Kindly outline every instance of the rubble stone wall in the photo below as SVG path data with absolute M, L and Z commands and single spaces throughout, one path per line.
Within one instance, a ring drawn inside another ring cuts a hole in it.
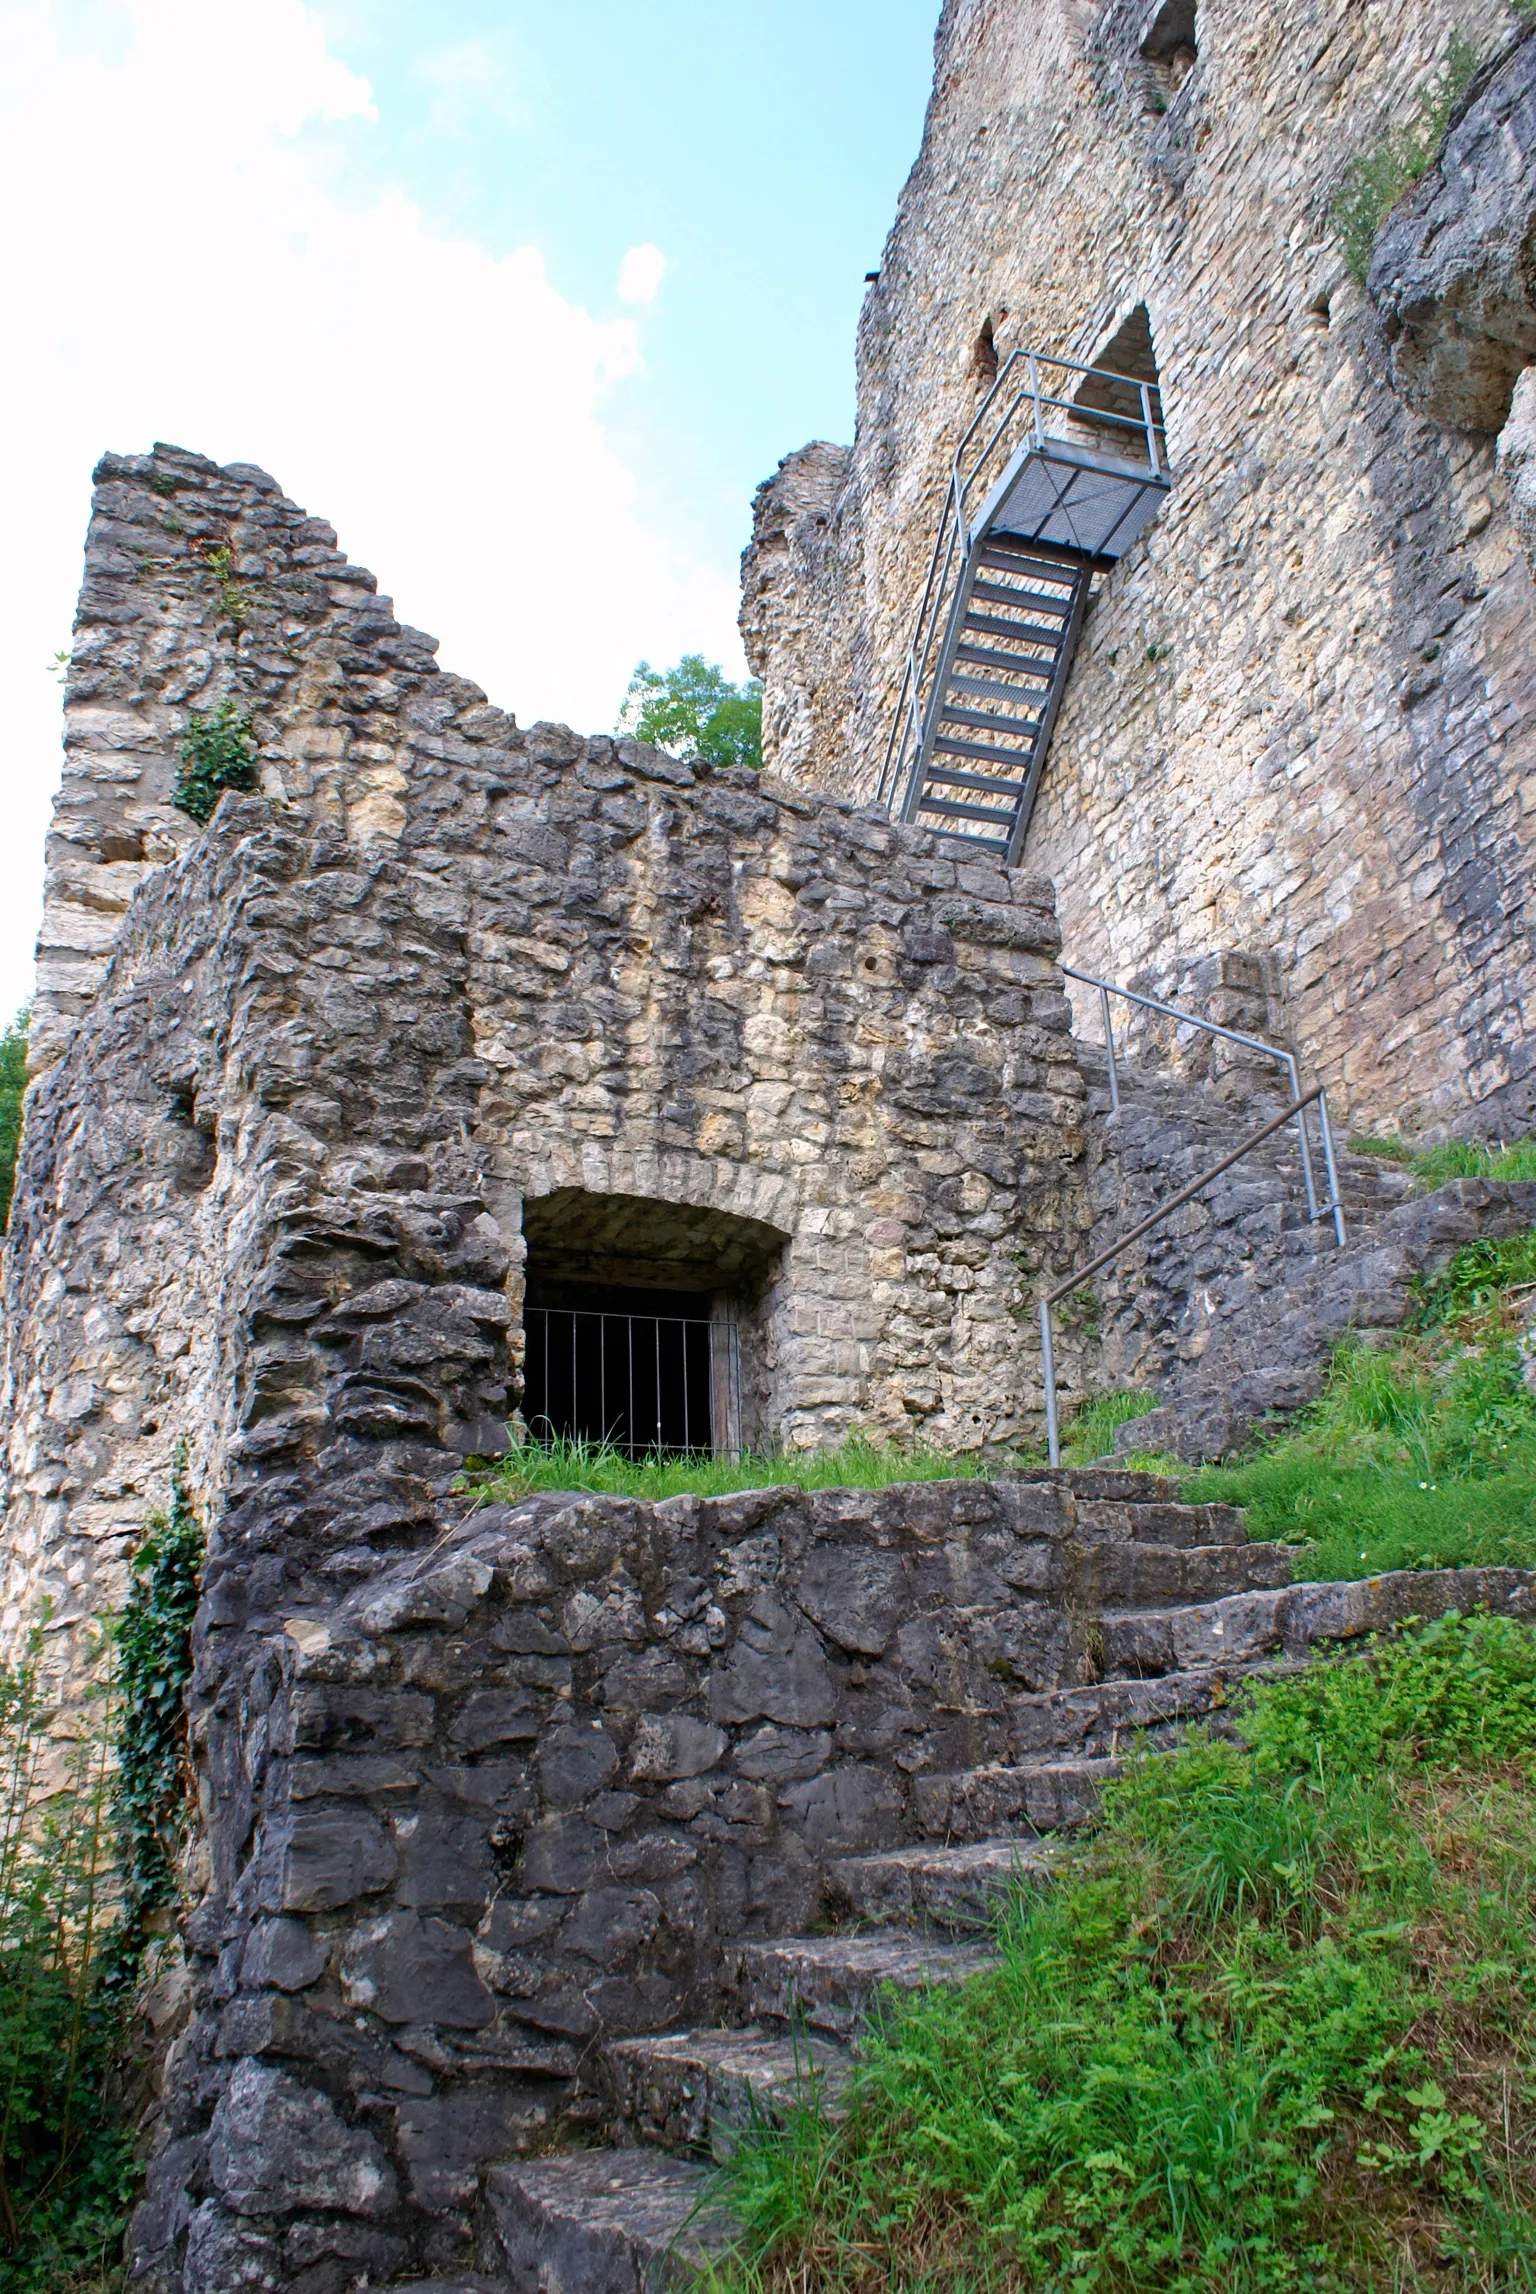
M 749 551 L 744 625 L 768 687 L 768 726 L 849 723 L 848 743 L 783 741 L 786 771 L 855 797 L 874 786 L 953 450 L 991 379 L 984 323 L 1001 358 L 1025 344 L 1091 360 L 1138 303 L 1148 308 L 1167 414 L 1174 492 L 1158 520 L 1100 585 L 1060 714 L 1026 859 L 1055 881 L 1068 961 L 1121 980 L 1237 945 L 1278 962 L 1300 1051 L 1357 1127 L 1520 1127 L 1536 1110 L 1525 1007 L 1533 982 L 1525 928 L 1536 684 L 1536 597 L 1490 434 L 1443 428 L 1394 392 L 1391 345 L 1370 299 L 1347 272 L 1327 214 L 1350 161 L 1390 126 L 1408 123 L 1457 30 L 1493 56 L 1519 31 L 1503 0 L 1409 0 L 1395 10 L 1342 0 L 1200 0 L 1196 63 L 1179 85 L 1139 53 L 1153 11 L 1138 0 L 948 0 L 925 136 L 858 330 L 858 429 L 847 482 L 797 548 Z M 763 503 L 762 518 L 796 532 L 794 457 Z M 1511 149 L 1468 128 L 1467 152 Z
M 219 1523 L 210 1589 L 238 1552 L 269 1588 L 363 1573 L 416 1526 L 458 1456 L 500 1447 L 521 1381 L 525 1201 L 623 1197 L 778 1238 L 751 1366 L 757 1440 L 814 1446 L 858 1426 L 965 1450 L 999 1451 L 1035 1428 L 1040 1398 L 1027 1296 L 1035 1271 L 1070 1251 L 1079 1226 L 1083 1099 L 1044 882 L 954 862 L 923 835 L 737 771 L 710 777 L 636 745 L 515 723 L 433 664 L 431 641 L 399 627 L 372 586 L 265 477 L 159 451 L 104 463 L 70 703 L 74 722 L 136 724 L 135 784 L 77 775 L 59 804 L 84 897 L 127 900 L 114 945 L 45 1011 L 45 1068 L 32 1085 L 4 1275 L 8 1363 L 5 1633 L 11 1647 L 46 1603 L 59 1677 L 75 1672 L 90 1621 L 120 1598 L 124 1553 L 167 1488 L 171 1447 L 182 1436 Z M 263 783 L 198 830 L 169 803 L 187 711 L 228 694 L 251 719 Z M 189 551 L 196 532 L 231 534 L 240 621 L 219 623 L 218 579 Z M 111 858 L 125 814 L 178 858 Z

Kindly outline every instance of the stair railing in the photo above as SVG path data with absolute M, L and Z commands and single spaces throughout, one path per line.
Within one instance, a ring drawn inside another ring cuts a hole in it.
M 1323 1089 L 1302 1097 L 1299 1065 L 1292 1051 L 1247 1033 L 1214 1022 L 1172 1004 L 1062 964 L 1063 975 L 1097 991 L 1105 1040 L 1111 1113 L 1118 1113 L 1120 1101 L 1111 998 L 1117 998 L 1257 1053 L 1283 1067 L 1292 1094 L 1309 1222 L 1332 1216 L 1338 1246 L 1343 1248 L 1346 1236 L 1333 1139 Z M 1315 1099 L 1328 1190 L 1328 1201 L 1319 1204 L 1305 1111 Z
M 1052 1308 L 1190 1201 L 1255 1148 L 1299 1116 L 1313 1103 L 1323 1103 L 1323 1086 L 1316 1085 L 1295 1100 L 1220 1161 L 1139 1222 L 1132 1229 L 1041 1297 L 1039 1306 L 1049 1462 L 1052 1467 L 1060 1466 L 1059 1418 L 1055 1377 Z
M 1021 348 L 1010 354 L 955 449 L 938 530 L 910 642 L 875 799 L 888 807 L 898 802 L 920 753 L 924 722 L 951 612 L 971 547 L 973 522 L 1014 453 L 1029 439 L 1043 447 L 1048 434 L 1060 436 L 1064 421 L 1127 434 L 1127 446 L 1142 444 L 1153 474 L 1167 467 L 1158 386 L 1041 352 Z M 1045 368 L 1056 374 L 1103 380 L 1137 394 L 1139 417 L 1082 405 L 1043 385 Z

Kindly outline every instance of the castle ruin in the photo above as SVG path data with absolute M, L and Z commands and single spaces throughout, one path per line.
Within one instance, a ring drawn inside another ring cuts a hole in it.
M 1081 1819 L 1127 1730 L 1154 1742 L 1219 1699 L 1223 1671 L 1466 1601 L 1466 1581 L 1292 1586 L 1289 1549 L 1245 1544 L 1235 1519 L 1118 1470 L 703 1501 L 536 1500 L 473 1514 L 454 1488 L 463 1464 L 526 1426 L 687 1449 L 818 1449 L 854 1432 L 1006 1464 L 1042 1434 L 1037 1299 L 1284 1101 L 1237 1047 L 1142 1010 L 1109 1076 L 1085 973 L 1280 1044 L 1353 1127 L 1502 1133 L 1532 1120 L 1526 853 L 1536 689 L 1536 306 L 1531 291 L 1536 45 L 1500 0 L 947 0 L 925 139 L 860 326 L 857 441 L 792 453 L 758 494 L 742 624 L 767 692 L 762 776 L 512 718 L 458 676 L 270 476 L 164 445 L 100 463 L 66 698 L 66 766 L 50 842 L 26 1124 L 5 1268 L 6 1642 L 40 1621 L 62 1738 L 178 1443 L 210 1536 L 190 1711 L 202 1806 L 133 2252 L 149 2290 L 636 2286 L 638 2218 L 696 2189 L 676 2162 L 519 2164 L 566 2126 L 700 2142 L 746 2056 L 657 2038 L 694 2019 L 746 2014 L 771 2069 L 787 1984 L 835 2057 L 875 1980 L 918 1980 L 927 1947 L 867 1935 L 839 1958 L 799 1936 L 829 1903 L 873 1921 L 947 1916 L 1036 1835 Z M 1338 1331 L 1400 1321 L 1414 1275 L 1469 1238 L 1532 1223 L 1533 1190 L 1472 1184 L 1427 1207 L 1341 1156 L 1350 1248 L 1304 1198 L 1293 1133 L 1106 1278 L 1097 1316 L 1061 1333 L 1063 1392 L 1133 1379 L 1163 1392 L 1168 1446 L 1213 1454 L 1311 1392 Z M 1328 217 L 1351 158 L 1414 108 L 1458 31 L 1483 53 L 1434 165 L 1386 223 L 1364 283 L 1347 270 Z M 174 799 L 191 728 L 244 727 L 254 781 L 198 825 Z M 1531 1587 L 1486 1571 L 1471 1594 L 1523 1615 Z

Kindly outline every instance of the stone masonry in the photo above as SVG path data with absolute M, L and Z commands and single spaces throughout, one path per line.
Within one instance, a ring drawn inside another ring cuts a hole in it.
M 246 1602 L 264 1609 L 319 1578 L 346 1583 L 416 1536 L 459 1456 L 502 1447 L 519 1399 L 526 1226 L 602 1229 L 615 1251 L 737 1255 L 746 1436 L 763 1444 L 818 1444 L 855 1427 L 996 1453 L 1035 1429 L 1039 1400 L 1028 1287 L 1076 1238 L 1084 1103 L 1045 884 L 960 864 L 882 818 L 737 771 L 710 777 L 633 744 L 516 725 L 435 663 L 328 535 L 260 475 L 161 450 L 102 464 L 69 698 L 70 767 L 54 839 L 35 1080 L 5 1266 L 8 1424 L 5 1630 L 11 1643 L 44 1606 L 61 1676 L 83 1628 L 120 1596 L 124 1555 L 166 1490 L 171 1445 L 182 1436 Z M 187 714 L 229 695 L 251 719 L 263 785 L 198 830 L 168 802 Z M 51 953 L 88 917 L 117 922 L 117 940 L 64 974 Z
M 1298 1050 L 1356 1127 L 1517 1130 L 1533 1116 L 1528 900 L 1536 598 L 1521 541 L 1531 420 L 1493 447 L 1530 345 L 1530 44 L 1503 0 L 1200 0 L 1199 9 L 1133 0 L 947 0 L 924 141 L 859 325 L 856 443 L 793 454 L 760 493 L 742 615 L 776 763 L 798 783 L 857 797 L 874 786 L 954 446 L 1003 359 L 1023 344 L 1090 362 L 1144 304 L 1163 392 L 1175 485 L 1163 513 L 1098 589 L 1060 714 L 1026 857 L 1056 883 L 1067 961 L 1118 980 L 1178 971 L 1234 945 L 1274 960 L 1286 984 Z M 1389 227 L 1375 303 L 1347 272 L 1328 212 L 1351 159 L 1409 120 L 1457 31 L 1491 60 L 1445 158 Z M 1483 377 L 1481 398 L 1419 384 L 1419 370 Z

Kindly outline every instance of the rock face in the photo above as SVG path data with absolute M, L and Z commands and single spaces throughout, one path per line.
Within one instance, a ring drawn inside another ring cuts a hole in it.
M 1526 368 L 1515 385 L 1509 415 L 1497 441 L 1497 464 L 1509 489 L 1511 512 L 1526 552 L 1536 572 L 1536 366 Z
M 1450 132 L 1434 166 L 1389 217 L 1378 238 L 1370 266 L 1369 291 L 1392 345 L 1392 381 L 1408 402 L 1438 422 L 1460 430 L 1494 432 L 1504 425 L 1517 376 L 1536 358 L 1536 39 L 1527 36 L 1479 88 Z
M 1098 588 L 1058 720 L 1025 859 L 1055 882 L 1067 961 L 1117 980 L 1178 971 L 1231 945 L 1272 957 L 1285 981 L 1297 1048 L 1334 1093 L 1342 1125 L 1522 1129 L 1536 1108 L 1525 1005 L 1536 982 L 1518 921 L 1530 901 L 1525 807 L 1536 696 L 1536 594 L 1488 437 L 1448 430 L 1401 401 L 1376 310 L 1346 272 L 1328 212 L 1349 162 L 1409 117 L 1458 29 L 1489 56 L 1508 47 L 1510 16 L 1498 0 L 1409 0 L 1392 10 L 1340 0 L 1232 0 L 1220 7 L 1151 8 L 1141 0 L 953 0 L 943 11 L 925 138 L 859 323 L 857 432 L 848 477 L 813 548 L 779 553 L 769 615 L 753 564 L 746 621 L 767 688 L 767 722 L 796 781 L 859 797 L 875 786 L 955 447 L 984 400 L 991 361 L 1030 346 L 1090 362 L 1144 304 L 1161 382 L 1175 485 L 1161 516 Z M 1511 262 L 1523 107 L 1510 106 L 1505 141 L 1479 147 L 1505 171 Z M 803 741 L 804 697 L 851 738 Z M 1492 279 L 1472 264 L 1468 294 Z
M 851 457 L 847 449 L 817 441 L 785 459 L 774 476 L 758 488 L 753 507 L 753 538 L 743 556 L 741 626 L 750 666 L 759 677 L 772 666 L 796 662 L 797 677 L 773 676 L 764 693 L 764 745 L 778 772 L 801 786 L 821 786 L 840 794 L 839 763 L 851 757 L 851 693 L 842 681 L 817 675 L 822 651 L 839 644 L 838 628 L 850 605 L 840 573 L 857 539 L 842 529 L 851 505 L 846 489 Z

